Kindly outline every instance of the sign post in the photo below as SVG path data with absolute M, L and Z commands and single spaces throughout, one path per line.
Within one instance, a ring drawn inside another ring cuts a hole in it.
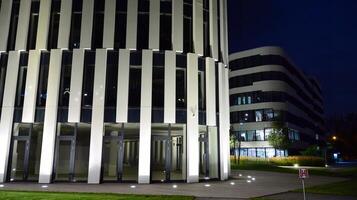
M 304 200 L 306 200 L 305 184 L 304 181 L 306 178 L 309 178 L 309 174 L 308 169 L 301 168 L 300 170 L 299 168 L 299 177 L 302 181 L 303 192 Z

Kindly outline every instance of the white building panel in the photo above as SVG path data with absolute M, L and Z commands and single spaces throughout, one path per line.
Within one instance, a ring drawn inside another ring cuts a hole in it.
M 164 123 L 175 123 L 176 121 L 176 53 L 172 51 L 165 51 L 165 66 L 164 73 L 165 71 L 164 82 Z
M 7 166 L 8 162 L 9 154 L 11 139 L 13 123 L 14 107 L 16 95 L 17 80 L 18 76 L 20 56 L 20 51 L 10 51 L 9 53 L 6 74 L 4 93 L 4 97 L 2 105 L 1 117 L 0 124 L 0 177 L 0 184 L 6 181 Z
M 207 57 L 206 60 L 206 109 L 206 114 L 207 126 L 216 126 L 216 89 L 215 84 L 216 86 L 216 81 L 215 77 L 216 77 L 215 73 L 215 69 L 216 67 L 214 59 L 212 58 Z
M 150 5 L 149 24 L 149 49 L 155 50 L 159 50 L 160 46 L 159 41 L 160 43 L 160 0 L 150 0 Z
M 33 123 L 34 121 L 35 115 L 37 94 L 39 78 L 40 65 L 41 57 L 41 51 L 39 50 L 30 50 L 29 53 L 26 81 L 24 100 L 22 118 L 22 122 L 27 123 Z
M 62 50 L 58 49 L 54 50 L 51 50 L 51 54 L 49 68 L 48 78 L 47 95 L 47 99 L 45 109 L 45 116 L 43 130 L 43 135 L 41 153 L 40 171 L 39 178 L 39 183 L 50 183 L 52 175 L 53 167 L 54 156 L 56 137 L 57 117 L 58 105 L 60 82 L 61 69 L 62 61 Z
M 153 62 L 153 52 L 150 50 L 144 50 L 142 56 L 142 60 L 141 93 L 140 120 L 139 158 L 139 167 L 138 174 L 139 172 L 138 181 L 140 183 L 150 183 L 150 175 L 151 141 L 151 124 L 152 102 L 152 84 Z
M 194 52 L 199 55 L 202 56 L 203 56 L 204 52 L 203 33 L 203 0 L 197 0 L 193 1 L 193 36 Z
M 72 0 L 61 0 L 60 17 L 59 25 L 58 38 L 58 43 L 57 47 L 60 49 L 67 49 L 69 44 L 70 32 L 71 25 L 72 7 Z
M 90 145 L 89 160 L 88 183 L 93 184 L 98 184 L 100 181 L 101 170 L 102 152 L 102 147 L 104 131 L 104 113 L 105 97 L 106 77 L 107 55 L 107 49 L 97 49 L 96 53 L 95 70 L 94 78 L 93 101 L 92 111 L 91 130 Z
M 211 48 L 212 56 L 216 61 L 219 59 L 218 40 L 218 19 L 217 0 L 209 0 L 209 21 L 210 25 L 209 26 L 210 40 L 210 44 Z
M 91 48 L 92 34 L 93 25 L 94 5 L 94 0 L 83 0 L 82 14 L 81 25 L 81 31 L 80 44 L 80 48 L 85 49 Z
M 0 33 L 0 52 L 3 52 L 7 50 L 8 39 L 10 23 L 12 6 L 13 1 L 11 0 L 2 0 L 0 14 L 0 22 L 1 26 Z
M 119 51 L 118 72 L 117 101 L 116 118 L 116 122 L 121 123 L 126 123 L 128 118 L 128 108 L 129 82 L 130 68 L 129 64 L 130 58 L 130 51 L 125 49 L 120 49 Z
M 127 4 L 127 17 L 126 36 L 126 48 L 129 49 L 134 50 L 136 49 L 137 41 L 137 32 L 138 12 L 138 0 L 129 0 Z
M 69 103 L 68 114 L 68 122 L 71 122 L 76 123 L 80 122 L 81 107 L 83 78 L 85 52 L 85 51 L 86 50 L 80 49 L 74 49 L 73 52 L 73 58 L 71 72 L 70 93 Z
M 51 0 L 40 0 L 40 5 L 39 14 L 38 25 L 36 43 L 36 49 L 44 50 L 47 49 L 47 45 L 49 28 L 50 23 L 51 5 Z
M 198 98 L 198 55 L 189 53 L 187 56 L 187 64 L 188 62 L 187 69 L 187 182 L 191 183 L 199 181 L 199 144 L 198 140 L 199 136 L 199 127 L 198 125 L 199 121 Z
M 112 49 L 114 48 L 114 39 L 115 29 L 116 9 L 116 0 L 105 0 L 105 5 L 104 20 L 103 39 L 103 48 L 107 48 Z
M 26 50 L 27 44 L 28 31 L 30 18 L 31 4 L 32 1 L 26 0 L 21 0 L 20 2 L 19 15 L 18 20 L 16 37 L 15 50 Z
M 223 63 L 219 63 L 218 67 L 219 95 L 219 125 L 220 123 L 219 132 L 219 138 L 220 160 L 220 175 L 221 175 L 220 179 L 225 181 L 228 177 L 230 169 L 229 162 L 229 154 L 230 156 L 229 147 L 229 130 L 230 126 L 229 117 L 229 102 L 228 89 L 228 73 L 227 75 L 228 70 L 225 67 Z
M 183 13 L 183 0 L 176 0 L 172 1 L 172 38 L 173 50 L 177 52 L 183 52 L 183 18 L 184 20 Z

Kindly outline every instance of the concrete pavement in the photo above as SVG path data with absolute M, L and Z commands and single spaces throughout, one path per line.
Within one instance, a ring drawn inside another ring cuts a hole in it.
M 291 174 L 271 172 L 255 171 L 241 171 L 232 171 L 232 179 L 224 182 L 218 181 L 202 183 L 186 184 L 188 183 L 176 183 L 156 184 L 144 185 L 121 183 L 108 183 L 97 185 L 90 185 L 83 183 L 58 183 L 45 185 L 34 183 L 6 183 L 0 190 L 43 191 L 66 192 L 79 192 L 102 193 L 138 194 L 159 195 L 184 195 L 205 198 L 226 198 L 231 199 L 248 198 L 264 196 L 287 192 L 301 187 L 301 183 L 297 174 Z M 347 179 L 342 178 L 315 176 L 311 176 L 311 178 L 306 180 L 306 187 L 324 184 L 346 180 Z

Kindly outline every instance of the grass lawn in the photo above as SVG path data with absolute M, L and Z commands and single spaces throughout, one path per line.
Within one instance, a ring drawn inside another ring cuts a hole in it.
M 241 161 L 239 165 L 235 163 L 233 159 L 231 162 L 231 168 L 237 170 L 248 170 L 267 171 L 285 173 L 291 173 L 296 174 L 298 173 L 298 169 L 292 168 L 285 168 L 273 165 L 267 161 L 261 160 L 245 160 Z M 357 167 L 351 167 L 349 168 L 317 168 L 309 169 L 309 173 L 312 175 L 330 176 L 337 177 L 357 178 Z
M 357 198 L 357 179 L 353 179 L 351 180 L 335 183 L 333 183 L 325 185 L 311 187 L 306 189 L 307 192 L 309 193 L 313 193 L 331 195 L 337 195 L 352 196 L 356 196 Z M 300 190 L 296 190 L 300 192 L 302 191 Z
M 103 194 L 81 193 L 66 193 L 44 192 L 31 192 L 9 191 L 0 191 L 0 199 L 13 200 L 19 200 L 17 199 L 26 200 L 125 200 L 155 200 L 193 200 L 193 197 L 181 196 L 162 196 L 140 195 L 135 195 L 113 194 Z

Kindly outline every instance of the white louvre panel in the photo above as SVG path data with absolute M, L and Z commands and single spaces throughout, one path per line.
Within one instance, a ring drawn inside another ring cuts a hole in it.
M 228 41 L 227 36 L 228 38 L 227 27 L 227 20 L 226 9 L 227 11 L 226 3 L 227 5 L 226 0 L 221 0 L 219 1 L 220 5 L 220 47 L 222 55 L 222 58 L 225 65 L 228 65 Z
M 3 52 L 7 50 L 7 46 L 9 31 L 11 14 L 12 6 L 12 0 L 2 0 L 0 14 L 0 22 L 1 26 L 0 33 L 0 52 Z
M 10 51 L 9 53 L 6 74 L 4 93 L 4 97 L 2 105 L 0 127 L 0 182 L 2 183 L 6 181 L 7 166 L 8 162 L 10 145 L 13 123 L 14 107 L 16 95 L 17 80 L 18 76 L 20 56 L 20 51 Z
M 28 30 L 29 26 L 29 22 L 31 7 L 31 2 L 33 1 L 25 0 L 21 0 L 20 2 L 19 15 L 17 27 L 16 40 L 15 46 L 15 50 L 26 50 L 27 44 Z
M 215 83 L 216 85 L 215 76 L 215 62 L 213 58 L 206 57 L 206 62 L 206 96 L 206 106 L 207 112 L 206 110 L 207 118 L 207 126 L 216 126 L 216 90 Z
M 104 20 L 103 39 L 103 48 L 113 49 L 114 47 L 114 37 L 115 29 L 116 9 L 116 0 L 105 0 L 105 5 Z
M 149 49 L 155 50 L 159 50 L 160 46 L 159 47 L 160 29 L 160 0 L 150 0 L 150 9 L 149 28 Z
M 183 0 L 176 0 L 172 1 L 172 38 L 173 50 L 177 52 L 183 52 L 183 17 Z
M 73 58 L 71 72 L 70 93 L 69 103 L 68 118 L 68 122 L 71 122 L 76 123 L 80 122 L 81 104 L 82 94 L 83 76 L 84 64 L 85 50 L 81 49 L 74 49 L 73 52 Z
M 197 54 L 201 56 L 203 56 L 204 52 L 203 35 L 203 0 L 197 0 L 193 1 L 193 34 L 194 52 Z
M 125 49 L 120 49 L 119 51 L 118 78 L 118 84 L 117 99 L 116 122 L 121 123 L 125 123 L 127 122 L 128 114 L 128 105 L 129 83 L 129 79 L 130 69 L 129 65 L 130 57 L 130 51 Z
M 138 174 L 139 172 L 138 183 L 150 183 L 150 166 L 151 144 L 151 124 L 152 102 L 152 84 L 153 62 L 153 54 L 151 50 L 143 50 L 142 56 L 141 91 L 141 95 L 140 118 L 140 128 L 139 151 L 139 167 Z
M 36 43 L 36 49 L 44 50 L 47 49 L 48 34 L 50 21 L 51 5 L 51 0 L 40 0 L 40 6 L 38 24 L 37 34 Z
M 107 49 L 97 49 L 96 53 L 95 70 L 94 78 L 93 101 L 92 111 L 91 130 L 90 145 L 89 160 L 88 183 L 93 184 L 98 184 L 100 181 L 101 168 L 102 154 L 102 144 L 104 132 L 104 113 L 105 97 L 106 77 L 107 55 Z
M 58 38 L 58 45 L 57 45 L 59 49 L 67 49 L 69 44 L 70 30 L 71 26 L 72 6 L 72 0 L 61 0 L 61 9 L 59 25 Z
M 43 131 L 43 135 L 41 153 L 39 183 L 50 183 L 52 175 L 53 167 L 54 155 L 56 136 L 57 117 L 58 105 L 59 94 L 60 82 L 61 69 L 62 57 L 62 50 L 57 49 L 55 50 L 51 50 L 50 62 L 49 67 L 48 77 L 47 98 L 45 109 L 45 115 Z
M 187 64 L 188 62 L 187 69 L 187 182 L 191 183 L 199 181 L 199 145 L 198 141 L 199 135 L 199 129 L 198 122 L 199 124 L 198 99 L 198 55 L 189 53 L 187 56 Z
M 127 7 L 127 17 L 126 36 L 126 48 L 131 50 L 135 50 L 136 49 L 137 41 L 137 33 L 138 5 L 138 0 L 128 0 Z
M 225 124 L 226 136 L 226 141 L 225 139 L 226 144 L 230 144 L 230 137 L 229 133 L 230 129 L 230 113 L 229 86 L 229 70 L 226 66 L 226 68 L 224 68 L 224 80 L 225 84 L 224 91 L 224 98 L 225 116 L 226 120 L 224 126 Z M 227 145 L 225 150 L 226 156 L 226 161 L 228 162 L 226 166 L 228 171 L 227 180 L 231 174 L 230 153 L 230 147 L 231 146 Z
M 209 24 L 210 30 L 210 44 L 211 48 L 212 56 L 216 61 L 219 59 L 218 46 L 218 21 L 217 17 L 218 13 L 217 6 L 217 0 L 209 0 L 209 20 L 210 26 Z
M 81 31 L 80 44 L 80 48 L 84 49 L 88 49 L 91 48 L 92 34 L 93 23 L 94 7 L 94 0 L 83 0 L 82 14 L 81 25 Z
M 165 71 L 164 84 L 164 123 L 175 123 L 176 113 L 176 52 L 170 51 L 165 51 L 165 66 L 164 73 Z
M 35 116 L 36 104 L 38 85 L 40 66 L 41 54 L 41 50 L 30 50 L 29 53 L 28 64 L 26 80 L 25 93 L 23 106 L 22 121 L 22 122 L 27 123 L 33 123 L 34 121 Z
M 219 125 L 220 123 L 219 130 L 219 138 L 220 160 L 220 173 L 221 177 L 220 178 L 221 180 L 225 180 L 228 178 L 230 165 L 229 167 L 229 122 L 229 116 L 228 118 L 229 112 L 229 105 L 227 105 L 228 98 L 228 92 L 227 90 L 228 86 L 228 82 L 226 78 L 228 79 L 228 75 L 226 75 L 226 71 L 225 67 L 223 63 L 219 63 L 218 67 L 219 95 Z

